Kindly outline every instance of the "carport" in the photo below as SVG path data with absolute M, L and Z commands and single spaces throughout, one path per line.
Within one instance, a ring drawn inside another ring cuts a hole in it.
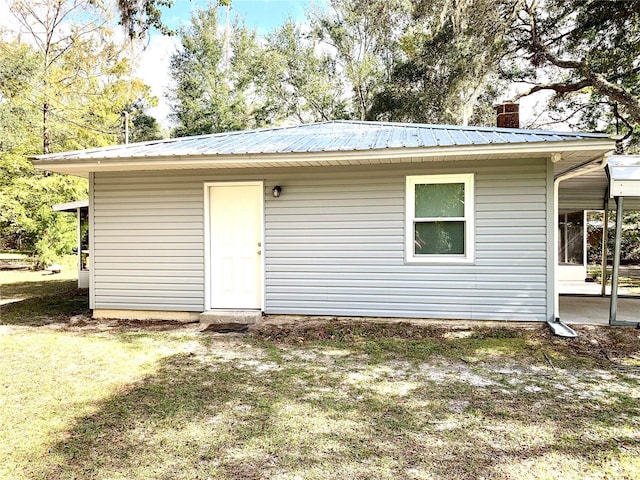
M 613 268 L 611 278 L 611 293 L 609 299 L 605 298 L 605 281 L 599 293 L 594 290 L 593 295 L 564 296 L 559 299 L 559 307 L 562 321 L 570 323 L 605 323 L 608 317 L 608 324 L 616 326 L 630 325 L 635 326 L 640 324 L 640 298 L 621 297 L 619 290 L 620 257 L 623 214 L 625 210 L 640 210 L 640 155 L 615 155 L 609 157 L 601 169 L 593 165 L 586 165 L 571 172 L 555 175 L 558 186 L 558 208 L 560 212 L 592 210 L 604 210 L 603 234 L 602 271 L 606 272 L 608 254 L 607 249 L 607 227 L 610 206 L 616 209 L 615 248 L 611 254 Z
M 78 288 L 89 288 L 90 282 L 89 236 L 89 200 L 82 200 L 71 202 L 53 205 L 53 210 L 59 212 L 68 212 L 75 213 L 77 218 L 77 250 L 78 272 Z

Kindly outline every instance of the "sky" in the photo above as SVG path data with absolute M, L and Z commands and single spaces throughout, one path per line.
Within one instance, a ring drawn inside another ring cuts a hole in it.
M 149 109 L 148 113 L 156 118 L 165 129 L 170 127 L 169 117 L 170 109 L 165 98 L 165 94 L 170 84 L 169 65 L 171 55 L 177 48 L 179 41 L 177 37 L 169 37 L 161 35 L 157 32 L 151 32 L 148 44 L 139 56 L 136 74 L 151 88 L 152 94 L 158 98 L 159 103 L 157 107 Z M 256 30 L 258 36 L 264 36 L 278 26 L 290 19 L 296 22 L 304 22 L 306 11 L 313 5 L 322 5 L 325 0 L 245 0 L 232 0 L 230 10 L 230 18 L 237 16 L 243 19 L 248 27 Z M 204 9 L 210 4 L 212 0 L 174 0 L 174 5 L 169 8 L 163 8 L 163 22 L 170 28 L 176 30 L 190 22 L 192 12 L 198 9 Z
M 232 0 L 230 10 L 231 16 L 237 15 L 245 19 L 248 26 L 257 30 L 258 35 L 264 35 L 290 18 L 296 21 L 304 20 L 306 11 L 310 4 L 310 0 Z M 196 9 L 204 9 L 210 4 L 212 0 L 174 0 L 174 6 L 163 9 L 163 19 L 170 28 L 176 28 L 189 21 L 192 11 Z

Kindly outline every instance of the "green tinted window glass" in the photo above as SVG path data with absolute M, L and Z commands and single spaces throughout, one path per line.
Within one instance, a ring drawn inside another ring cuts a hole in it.
M 464 217 L 464 205 L 465 187 L 464 183 L 444 183 L 440 184 L 415 184 L 415 218 L 436 217 Z
M 414 252 L 416 255 L 425 254 L 465 254 L 465 221 L 453 221 L 451 222 L 416 222 L 414 225 Z

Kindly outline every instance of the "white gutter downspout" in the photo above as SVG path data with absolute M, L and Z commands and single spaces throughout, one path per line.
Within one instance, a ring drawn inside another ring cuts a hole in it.
M 554 263 L 553 267 L 554 277 L 554 318 L 557 323 L 560 319 L 559 296 L 559 246 L 558 242 L 559 214 L 559 186 L 560 182 L 600 170 L 604 169 L 607 165 L 607 159 L 612 152 L 604 155 L 599 163 L 590 167 L 582 169 L 568 171 L 557 176 L 554 180 L 553 202 L 554 208 L 554 228 L 553 232 L 554 250 Z

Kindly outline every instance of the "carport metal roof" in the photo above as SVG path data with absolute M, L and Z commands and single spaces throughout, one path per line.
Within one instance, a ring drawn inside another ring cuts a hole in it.
M 626 210 L 640 210 L 640 155 L 615 155 L 608 158 L 606 169 L 598 170 L 561 182 L 559 192 L 559 205 L 561 210 L 602 210 L 604 206 L 604 201 L 608 191 L 610 192 L 609 197 L 622 196 L 626 197 L 624 202 Z
M 621 155 L 608 158 L 607 171 L 609 178 L 609 189 L 611 197 L 621 196 L 628 197 L 640 197 L 640 155 Z

